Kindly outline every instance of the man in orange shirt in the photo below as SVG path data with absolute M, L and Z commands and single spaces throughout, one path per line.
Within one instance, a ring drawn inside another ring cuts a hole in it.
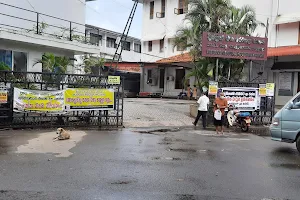
M 221 130 L 221 134 L 225 133 L 224 132 L 224 128 L 223 124 L 224 126 L 225 114 L 225 110 L 228 106 L 228 103 L 226 99 L 225 100 L 225 95 L 222 91 L 222 93 L 220 93 L 220 97 L 215 99 L 214 104 L 214 112 L 219 109 L 221 111 L 222 115 L 221 120 L 214 119 L 214 123 L 216 127 L 216 131 L 218 135 L 219 134 L 219 130 Z

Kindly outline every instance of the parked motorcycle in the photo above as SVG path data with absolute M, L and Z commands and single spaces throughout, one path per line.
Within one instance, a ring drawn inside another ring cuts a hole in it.
M 239 126 L 243 132 L 248 132 L 251 125 L 252 120 L 251 119 L 251 114 L 248 112 L 241 112 L 237 109 L 235 109 L 231 106 L 229 106 L 228 114 L 227 115 L 227 119 L 230 127 L 231 126 Z

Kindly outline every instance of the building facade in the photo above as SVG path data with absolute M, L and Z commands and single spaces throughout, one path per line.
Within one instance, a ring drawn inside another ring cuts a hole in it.
M 112 59 L 115 53 L 117 45 L 117 43 L 122 34 L 122 33 L 117 32 L 98 27 L 90 25 L 86 25 L 86 34 L 87 36 L 88 34 L 90 43 L 99 47 L 100 51 L 100 56 L 104 57 L 105 59 L 110 60 Z M 120 62 L 141 62 L 141 40 L 137 38 L 129 36 L 128 36 L 126 40 L 123 45 L 122 43 L 123 49 L 123 51 L 120 60 Z
M 263 37 L 268 37 L 268 59 L 266 62 L 254 61 L 250 67 L 249 63 L 245 68 L 244 74 L 245 76 L 245 81 L 258 82 L 272 82 L 276 83 L 276 105 L 283 105 L 295 94 L 300 90 L 300 59 L 300 50 L 299 46 L 300 42 L 300 1 L 296 0 L 263 0 L 265 1 L 255 0 L 250 1 L 242 0 L 232 0 L 232 4 L 238 7 L 249 5 L 255 8 L 258 20 L 266 25 L 267 27 L 259 26 L 253 35 Z M 177 64 L 183 61 L 191 62 L 192 58 L 186 59 L 185 51 L 179 51 L 173 47 L 172 41 L 179 27 L 187 25 L 184 20 L 185 14 L 189 11 L 189 6 L 185 6 L 185 0 L 142 0 L 138 2 L 143 3 L 143 20 L 142 43 L 142 52 L 152 53 L 152 61 L 160 60 L 166 64 L 172 64 L 174 67 L 169 70 L 175 70 L 175 80 L 176 78 L 176 68 L 179 67 Z M 165 80 L 169 77 L 165 74 Z M 177 60 L 182 58 L 184 60 Z
M 42 64 L 34 64 L 36 60 L 41 59 L 43 54 L 47 52 L 53 53 L 58 56 L 66 56 L 73 60 L 75 55 L 88 54 L 99 54 L 99 47 L 90 44 L 86 41 L 85 32 L 85 1 L 71 0 L 54 0 L 50 1 L 46 0 L 2 0 L 0 3 L 0 19 L 1 23 L 0 28 L 0 62 L 3 62 L 13 70 L 18 71 L 42 71 Z M 68 72 L 72 72 L 71 68 Z

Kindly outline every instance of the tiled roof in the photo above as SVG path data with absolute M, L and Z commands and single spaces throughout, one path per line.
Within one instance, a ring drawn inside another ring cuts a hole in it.
M 192 55 L 191 57 L 190 53 L 183 53 L 181 54 L 167 58 L 162 59 L 157 61 L 156 63 L 171 63 L 186 62 L 192 62 L 193 60 Z
M 283 56 L 300 55 L 300 46 L 296 45 L 298 46 L 286 46 L 280 47 L 268 48 L 268 57 Z

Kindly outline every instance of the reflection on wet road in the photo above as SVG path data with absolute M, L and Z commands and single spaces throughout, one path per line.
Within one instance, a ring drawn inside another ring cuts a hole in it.
M 68 157 L 58 158 L 53 153 L 59 151 L 34 153 L 15 153 L 19 146 L 25 145 L 37 137 L 41 143 L 40 150 L 44 144 L 49 143 L 48 137 L 39 137 L 40 132 L 32 131 L 20 131 L 0 133 L 0 199 L 123 199 L 160 199 L 181 200 L 185 199 L 240 200 L 299 199 L 300 171 L 300 157 L 294 145 L 277 143 L 269 139 L 251 135 L 228 133 L 224 136 L 216 136 L 212 132 L 196 131 L 192 129 L 166 129 L 161 131 L 133 130 L 113 131 L 109 132 L 87 131 L 87 135 L 70 150 L 73 154 Z

